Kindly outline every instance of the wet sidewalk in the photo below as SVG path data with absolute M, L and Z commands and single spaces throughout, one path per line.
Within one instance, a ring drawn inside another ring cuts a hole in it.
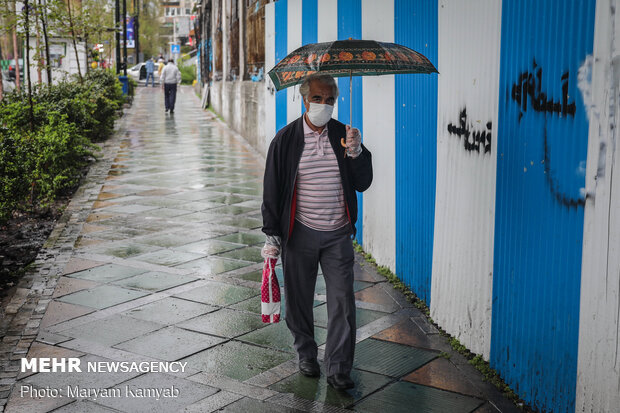
M 107 156 L 91 172 L 49 240 L 26 287 L 11 302 L 14 318 L 19 318 L 21 308 L 31 308 L 19 325 L 24 331 L 8 330 L 3 346 L 14 345 L 10 363 L 4 363 L 3 386 L 13 385 L 5 412 L 201 412 L 293 412 L 354 410 L 360 412 L 509 412 L 518 410 L 451 348 L 434 327 L 359 255 L 356 259 L 357 347 L 352 377 L 357 387 L 342 393 L 328 387 L 324 373 L 318 380 L 299 375 L 291 338 L 284 322 L 270 325 L 261 323 L 260 310 L 261 247 L 264 241 L 260 211 L 263 160 L 210 113 L 199 109 L 199 100 L 188 87 L 180 90 L 174 115 L 164 114 L 162 92 L 157 88 L 140 88 L 133 105 L 120 121 L 117 136 L 106 144 Z M 27 357 L 81 358 L 83 367 L 87 362 L 130 362 L 157 361 L 186 363 L 183 372 L 68 372 L 18 373 L 16 367 L 27 352 Z M 318 276 L 315 301 L 315 333 L 319 346 L 325 343 L 327 318 L 324 280 Z M 171 396 L 138 396 L 141 391 L 151 389 L 173 389 Z M 67 391 L 78 387 L 91 393 Z M 281 268 L 276 269 L 282 286 Z

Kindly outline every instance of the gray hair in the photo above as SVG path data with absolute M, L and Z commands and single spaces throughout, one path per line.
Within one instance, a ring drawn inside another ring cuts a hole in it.
M 313 81 L 318 81 L 324 84 L 331 86 L 334 95 L 334 99 L 338 97 L 339 93 L 338 87 L 335 80 L 331 75 L 323 73 L 317 72 L 305 78 L 299 89 L 300 94 L 305 98 L 308 96 L 310 88 L 310 83 Z

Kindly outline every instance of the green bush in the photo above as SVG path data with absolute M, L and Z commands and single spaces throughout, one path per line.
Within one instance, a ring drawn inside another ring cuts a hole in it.
M 20 134 L 3 126 L 0 130 L 0 223 L 5 221 L 10 217 L 12 212 L 16 209 L 28 198 L 30 191 L 28 156 L 31 150 L 21 138 Z
M 196 78 L 196 70 L 195 66 L 191 65 L 179 65 L 178 67 L 181 73 L 181 83 L 187 85 L 191 85 Z
M 56 112 L 49 112 L 47 124 L 30 136 L 24 138 L 32 141 L 27 144 L 33 149 L 30 159 L 31 166 L 32 198 L 37 200 L 44 205 L 55 200 L 57 196 L 76 185 L 79 181 L 82 169 L 88 162 L 88 158 L 94 156 L 92 150 L 96 148 L 89 140 L 80 133 L 76 125 L 67 121 L 67 116 Z
M 0 223 L 6 221 L 16 209 L 25 210 L 47 205 L 77 184 L 96 147 L 91 143 L 104 140 L 113 133 L 114 122 L 125 100 L 120 82 L 111 70 L 96 69 L 89 72 L 81 84 L 76 77 L 64 80 L 50 87 L 46 85 L 35 87 L 32 94 L 33 110 L 31 119 L 29 100 L 24 92 L 7 94 L 0 103 Z

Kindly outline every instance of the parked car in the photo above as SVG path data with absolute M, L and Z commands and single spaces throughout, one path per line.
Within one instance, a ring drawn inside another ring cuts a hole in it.
M 146 79 L 146 69 L 145 62 L 142 62 L 128 69 L 127 70 L 127 75 L 139 83 L 144 83 Z M 155 65 L 154 78 L 155 83 L 159 84 L 159 75 L 157 69 L 157 65 Z
M 2 77 L 3 91 L 4 93 L 8 93 L 12 92 L 15 88 L 15 82 L 10 79 L 8 70 L 2 70 Z
M 8 74 L 10 80 L 15 81 L 16 77 L 16 68 L 15 59 L 11 59 L 9 62 Z M 20 74 L 20 79 L 24 79 L 24 71 L 23 58 L 19 58 Z

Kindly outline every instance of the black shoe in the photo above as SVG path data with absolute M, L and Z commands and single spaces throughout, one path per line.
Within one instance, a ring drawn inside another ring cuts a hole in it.
M 165 112 L 168 112 L 168 109 L 166 107 Z
M 175 112 L 174 111 L 172 108 L 170 111 L 171 114 Z
M 348 374 L 342 373 L 337 373 L 333 375 L 328 377 L 327 378 L 327 383 L 334 388 L 338 390 L 343 390 L 350 389 L 355 387 L 355 385 Z
M 301 373 L 305 376 L 310 377 L 320 377 L 320 368 L 318 363 L 316 359 L 311 359 L 309 360 L 303 360 L 299 362 L 299 369 Z

